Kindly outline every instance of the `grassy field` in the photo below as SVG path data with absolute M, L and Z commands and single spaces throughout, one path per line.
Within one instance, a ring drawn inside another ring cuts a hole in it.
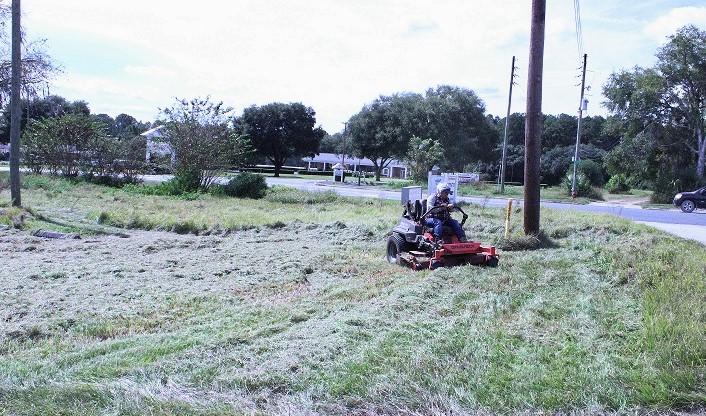
M 311 194 L 284 188 L 271 188 L 264 200 L 239 200 L 203 195 L 194 200 L 143 195 L 135 190 L 117 190 L 28 175 L 23 182 L 23 211 L 8 207 L 8 189 L 0 192 L 0 285 L 0 318 L 0 415 L 271 415 L 385 414 L 396 415 L 541 414 L 699 413 L 706 404 L 706 247 L 615 217 L 575 212 L 542 210 L 540 237 L 522 236 L 521 211 L 512 212 L 510 239 L 503 239 L 505 213 L 500 209 L 469 205 L 468 237 L 499 246 L 501 257 L 499 268 L 461 267 L 416 273 L 385 262 L 385 240 L 401 212 L 397 202 L 339 197 L 333 193 Z M 48 239 L 30 235 L 38 229 L 59 231 L 80 238 Z

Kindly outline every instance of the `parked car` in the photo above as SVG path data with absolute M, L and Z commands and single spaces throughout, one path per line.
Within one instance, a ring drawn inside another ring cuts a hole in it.
M 684 192 L 676 194 L 673 200 L 673 204 L 678 207 L 680 207 L 682 211 L 688 213 L 692 212 L 696 208 L 706 208 L 706 187 L 704 187 L 692 192 Z

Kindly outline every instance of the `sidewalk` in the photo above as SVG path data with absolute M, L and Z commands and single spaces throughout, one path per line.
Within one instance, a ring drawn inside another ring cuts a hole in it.
M 634 221 L 637 223 L 641 223 L 677 236 L 682 238 L 696 241 L 706 245 L 706 226 L 662 223 L 638 221 Z

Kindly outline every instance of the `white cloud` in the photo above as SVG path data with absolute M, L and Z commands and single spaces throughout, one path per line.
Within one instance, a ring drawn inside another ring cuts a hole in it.
M 152 76 L 162 78 L 174 79 L 178 77 L 177 73 L 173 71 L 158 65 L 141 66 L 129 65 L 124 68 L 124 72 L 127 74 L 141 75 L 146 76 Z
M 672 9 L 645 27 L 643 33 L 661 44 L 667 42 L 667 37 L 674 34 L 681 27 L 691 24 L 701 28 L 706 28 L 706 7 L 682 7 Z
M 491 2 L 480 0 L 303 0 L 295 3 L 288 0 L 202 0 L 197 3 L 160 0 L 108 2 L 89 0 L 34 0 L 23 4 L 28 33 L 47 38 L 51 57 L 64 64 L 67 76 L 58 84 L 68 99 L 83 99 L 101 113 L 124 104 L 121 110 L 147 122 L 153 119 L 157 108 L 170 105 L 174 98 L 211 97 L 241 110 L 248 105 L 298 101 L 313 107 L 325 129 L 336 132 L 343 122 L 377 97 L 404 91 L 420 92 L 443 83 L 472 89 L 486 102 L 489 113 L 505 114 L 511 57 L 517 55 L 518 79 L 512 111 L 524 111 L 530 23 L 530 1 L 518 0 Z M 595 94 L 610 71 L 645 63 L 665 37 L 656 42 L 644 34 L 666 25 L 667 34 L 674 33 L 670 22 L 700 15 L 704 8 L 694 7 L 661 12 L 665 21 L 645 17 L 666 8 L 662 0 L 654 0 L 648 5 L 627 0 L 596 0 L 583 6 L 585 52 L 589 54 L 589 70 L 593 70 Z M 576 77 L 580 60 L 575 36 L 572 4 L 563 0 L 548 0 L 545 55 L 545 113 L 574 112 L 579 95 Z

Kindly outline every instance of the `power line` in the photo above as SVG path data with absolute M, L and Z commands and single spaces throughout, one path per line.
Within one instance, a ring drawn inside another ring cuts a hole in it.
M 581 19 L 580 12 L 580 7 L 579 0 L 574 0 L 575 18 L 575 22 L 577 43 L 579 60 L 581 59 L 584 54 L 584 45 L 583 40 Z

